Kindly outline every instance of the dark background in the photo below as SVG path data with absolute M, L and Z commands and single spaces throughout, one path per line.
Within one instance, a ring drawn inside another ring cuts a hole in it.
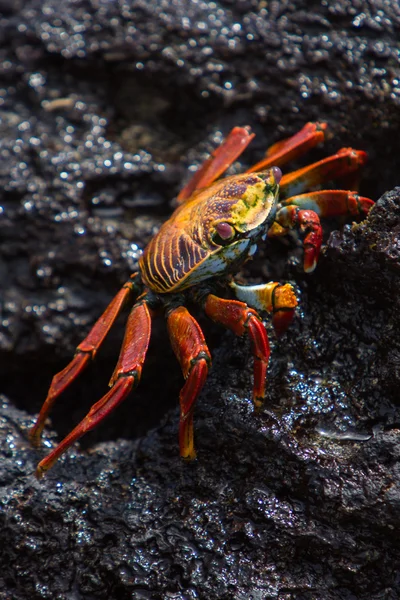
M 199 318 L 214 356 L 213 369 L 197 407 L 195 428 L 198 460 L 188 465 L 177 456 L 178 396 L 182 381 L 161 320 L 157 320 L 141 386 L 110 419 L 70 451 L 40 483 L 33 478 L 34 467 L 52 443 L 67 433 L 105 391 L 122 340 L 122 318 L 91 368 L 56 405 L 43 450 L 33 450 L 25 435 L 42 403 L 53 374 L 65 366 L 88 329 L 136 266 L 141 249 L 172 211 L 172 201 L 188 177 L 188 167 L 199 164 L 235 125 L 250 125 L 258 136 L 235 168 L 256 162 L 270 144 L 297 131 L 309 120 L 328 121 L 330 134 L 324 148 L 313 151 L 311 161 L 348 145 L 368 151 L 369 161 L 363 175 L 362 193 L 376 200 L 398 184 L 400 100 L 400 7 L 398 2 L 270 2 L 242 1 L 208 2 L 0 1 L 0 345 L 1 438 L 0 511 L 0 598 L 115 599 L 339 599 L 376 600 L 399 597 L 399 545 L 398 392 L 400 380 L 399 313 L 400 190 L 386 193 L 362 225 L 328 224 L 325 249 L 315 274 L 303 275 L 294 246 L 268 243 L 241 275 L 245 281 L 280 280 L 295 284 L 300 304 L 294 323 L 278 345 L 271 331 L 272 355 L 265 411 L 254 415 L 251 400 L 252 363 L 248 344 Z

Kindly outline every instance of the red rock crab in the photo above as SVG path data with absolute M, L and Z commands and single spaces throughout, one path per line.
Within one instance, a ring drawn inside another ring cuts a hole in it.
M 304 246 L 304 268 L 307 273 L 315 269 L 322 242 L 321 217 L 347 215 L 358 218 L 365 216 L 373 204 L 372 200 L 359 196 L 357 192 L 342 190 L 308 190 L 319 186 L 322 182 L 357 174 L 367 157 L 364 152 L 348 148 L 318 162 L 282 176 L 280 166 L 301 155 L 324 139 L 326 123 L 309 123 L 297 134 L 270 147 L 263 159 L 244 173 L 224 178 L 219 178 L 244 150 L 254 136 L 247 128 L 235 127 L 178 195 L 179 206 L 146 247 L 140 260 L 139 269 L 124 285 L 80 345 L 72 361 L 53 378 L 48 395 L 30 435 L 32 441 L 38 445 L 46 419 L 55 400 L 95 356 L 105 337 L 125 305 L 133 304 L 127 323 L 120 356 L 110 381 L 110 390 L 93 406 L 82 420 L 37 466 L 37 475 L 41 476 L 79 438 L 98 424 L 123 401 L 139 382 L 149 343 L 152 317 L 161 311 L 165 315 L 171 342 L 186 381 L 180 393 L 180 414 L 179 443 L 181 457 L 195 458 L 193 435 L 193 413 L 195 402 L 204 384 L 212 360 L 200 326 L 184 305 L 189 301 L 200 305 L 211 319 L 230 329 L 239 336 L 246 335 L 250 338 L 254 357 L 254 376 L 253 399 L 255 407 L 261 406 L 265 391 L 267 370 L 270 353 L 267 333 L 258 312 L 269 312 L 272 316 L 272 323 L 278 335 L 285 331 L 293 317 L 297 302 L 291 285 L 274 282 L 250 286 L 237 285 L 232 278 L 240 266 L 256 252 L 258 244 L 267 237 L 284 235 L 289 231 L 295 231 L 302 237 Z M 218 295 L 227 288 L 231 297 L 225 300 Z

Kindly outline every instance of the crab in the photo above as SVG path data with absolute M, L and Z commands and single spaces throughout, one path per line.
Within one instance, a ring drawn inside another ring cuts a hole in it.
M 270 356 L 268 335 L 259 313 L 270 313 L 277 336 L 285 332 L 294 316 L 297 300 L 291 284 L 274 282 L 247 286 L 237 284 L 232 277 L 256 251 L 259 243 L 267 237 L 280 237 L 290 232 L 302 238 L 304 247 L 303 269 L 308 272 L 315 270 L 322 242 L 320 218 L 345 215 L 360 219 L 366 216 L 374 202 L 353 191 L 330 189 L 307 192 L 324 182 L 342 178 L 356 188 L 360 169 L 366 160 L 366 152 L 345 148 L 318 162 L 284 175 L 279 167 L 298 157 L 325 139 L 326 123 L 307 123 L 298 133 L 271 146 L 262 160 L 242 174 L 219 178 L 255 137 L 248 127 L 235 127 L 181 191 L 177 199 L 178 206 L 144 250 L 139 263 L 139 271 L 131 275 L 79 346 L 72 361 L 53 377 L 47 397 L 29 436 L 33 443 L 38 446 L 48 414 L 55 401 L 95 356 L 103 341 L 124 306 L 132 304 L 118 361 L 110 381 L 110 390 L 91 407 L 87 415 L 38 465 L 36 475 L 41 477 L 74 442 L 105 419 L 130 393 L 139 382 L 150 339 L 152 318 L 158 313 L 164 313 L 172 346 L 186 381 L 180 393 L 179 447 L 182 458 L 194 459 L 196 455 L 193 436 L 193 415 L 195 403 L 204 385 L 212 361 L 201 327 L 185 307 L 187 303 L 200 305 L 210 319 L 251 340 L 254 363 L 253 403 L 256 409 L 261 408 L 265 395 L 267 370 Z M 219 297 L 228 289 L 229 298 Z

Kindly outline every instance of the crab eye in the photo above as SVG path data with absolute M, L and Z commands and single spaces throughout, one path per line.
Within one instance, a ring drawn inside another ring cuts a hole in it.
M 275 166 L 270 170 L 272 170 L 275 180 L 276 184 L 279 184 L 281 180 L 282 176 L 282 172 L 280 168 L 276 166 Z
M 230 239 L 235 235 L 235 231 L 233 227 L 228 223 L 224 222 L 217 224 L 216 229 L 217 234 L 224 240 L 226 240 Z
M 236 232 L 234 228 L 230 224 L 225 222 L 221 222 L 216 225 L 216 231 L 213 239 L 215 243 L 220 244 L 218 245 L 223 245 L 232 240 L 235 236 Z

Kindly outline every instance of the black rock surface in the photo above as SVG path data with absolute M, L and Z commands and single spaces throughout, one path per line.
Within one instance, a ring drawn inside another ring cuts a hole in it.
M 68 432 L 106 388 L 122 338 L 123 318 L 90 369 L 57 404 L 43 450 L 33 450 L 25 433 L 40 407 L 53 374 L 63 367 L 102 309 L 136 267 L 141 250 L 172 209 L 172 201 L 193 165 L 198 165 L 234 125 L 250 125 L 258 136 L 239 164 L 253 164 L 271 143 L 296 131 L 308 120 L 328 120 L 332 136 L 310 161 L 348 145 L 369 152 L 361 192 L 375 199 L 399 183 L 400 67 L 400 6 L 396 1 L 278 2 L 241 1 L 79 2 L 1 0 L 0 7 L 0 335 L 1 448 L 0 475 L 0 599 L 69 599 L 374 600 L 399 598 L 399 410 L 400 348 L 399 340 L 400 188 L 384 194 L 363 224 L 334 224 L 315 274 L 306 277 L 297 267 L 298 259 L 278 244 L 267 244 L 242 275 L 249 280 L 279 279 L 295 283 L 300 305 L 294 323 L 278 344 L 271 333 L 273 350 L 265 409 L 255 415 L 251 401 L 251 358 L 248 344 L 202 321 L 215 361 L 197 408 L 195 428 L 198 459 L 190 465 L 178 459 L 178 396 L 181 380 L 162 322 L 157 322 L 141 386 L 103 426 L 82 440 L 83 451 L 75 446 L 40 483 L 33 476 L 35 465 L 55 441 Z

